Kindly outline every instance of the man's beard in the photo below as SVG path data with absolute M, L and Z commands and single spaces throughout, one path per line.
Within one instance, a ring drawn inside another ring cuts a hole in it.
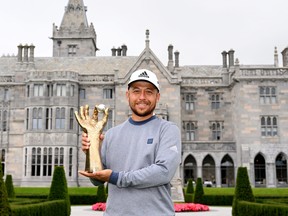
M 142 113 L 143 112 L 138 112 L 137 109 L 133 108 L 135 107 L 130 106 L 130 107 L 134 114 L 140 117 L 144 117 L 150 115 L 151 113 L 152 115 L 155 109 L 156 105 L 156 103 L 154 106 L 149 108 L 149 109 Z

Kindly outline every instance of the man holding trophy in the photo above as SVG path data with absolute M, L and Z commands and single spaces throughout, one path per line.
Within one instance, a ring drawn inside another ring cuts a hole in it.
M 107 120 L 108 112 L 107 108 L 96 106 L 91 119 L 89 116 L 88 106 L 80 108 L 80 114 L 75 114 L 78 122 L 83 129 L 82 140 L 82 150 L 91 158 L 92 154 L 95 150 L 95 143 L 97 149 L 101 150 L 101 160 L 103 169 L 97 165 L 91 168 L 87 168 L 87 161 L 85 170 L 78 173 L 90 178 L 91 182 L 96 186 L 105 182 L 109 182 L 108 193 L 105 216 L 122 216 L 126 215 L 131 216 L 141 216 L 145 215 L 158 216 L 170 216 L 175 215 L 174 206 L 171 197 L 171 188 L 170 183 L 181 161 L 181 137 L 179 128 L 174 123 L 158 118 L 154 113 L 156 105 L 160 98 L 160 89 L 158 79 L 154 73 L 145 69 L 141 69 L 136 71 L 131 75 L 126 93 L 126 97 L 132 112 L 132 116 L 127 120 L 121 124 L 108 130 L 101 146 L 101 130 L 99 126 L 103 126 Z M 99 111 L 104 112 L 104 116 L 99 124 L 97 116 Z

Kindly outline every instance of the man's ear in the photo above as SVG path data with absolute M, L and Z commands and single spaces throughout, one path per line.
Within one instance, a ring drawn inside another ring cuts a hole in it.
M 160 98 L 160 93 L 158 91 L 157 96 L 157 102 L 159 102 Z

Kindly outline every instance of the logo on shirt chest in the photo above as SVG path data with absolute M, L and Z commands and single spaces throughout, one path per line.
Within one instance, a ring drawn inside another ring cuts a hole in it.
M 148 138 L 147 140 L 147 144 L 153 144 L 153 138 Z

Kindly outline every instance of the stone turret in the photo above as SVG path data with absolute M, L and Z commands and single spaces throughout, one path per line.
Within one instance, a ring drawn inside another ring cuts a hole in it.
M 84 6 L 83 0 L 69 0 L 68 4 L 65 8 L 65 12 L 61 24 L 59 28 L 53 24 L 53 37 L 50 38 L 53 40 L 53 57 L 88 56 L 95 56 L 98 49 L 96 45 L 96 33 L 92 22 L 89 27 L 86 14 L 87 8 L 88 7 Z

